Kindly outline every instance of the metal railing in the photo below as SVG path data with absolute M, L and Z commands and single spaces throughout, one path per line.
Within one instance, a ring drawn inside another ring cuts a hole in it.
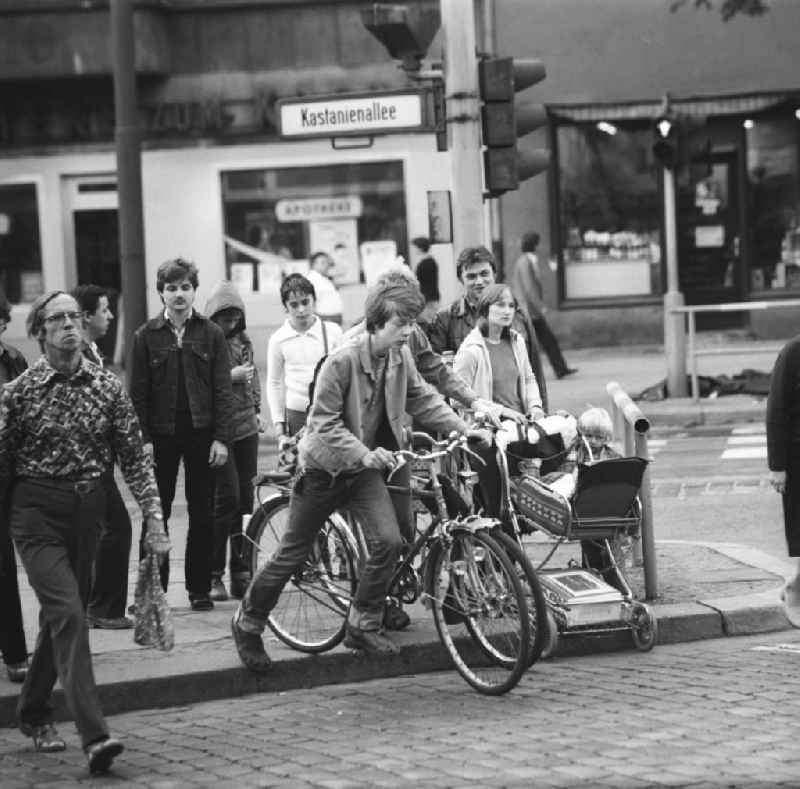
M 650 428 L 649 421 L 639 408 L 617 382 L 609 382 L 606 387 L 611 403 L 611 411 L 615 436 L 621 438 L 625 456 L 635 455 L 650 461 L 647 436 Z M 642 509 L 640 541 L 634 544 L 634 560 L 643 566 L 644 574 L 645 596 L 648 600 L 656 598 L 658 591 L 652 501 L 649 462 L 643 476 L 640 495 Z
M 698 370 L 698 358 L 702 356 L 751 354 L 760 353 L 776 354 L 782 347 L 784 343 L 749 346 L 729 346 L 697 348 L 696 313 L 719 313 L 741 311 L 752 311 L 796 307 L 800 307 L 800 299 L 789 299 L 787 300 L 741 302 L 673 307 L 670 313 L 682 313 L 686 315 L 688 325 L 687 332 L 687 354 L 689 358 L 691 385 L 691 397 L 694 402 L 699 401 Z

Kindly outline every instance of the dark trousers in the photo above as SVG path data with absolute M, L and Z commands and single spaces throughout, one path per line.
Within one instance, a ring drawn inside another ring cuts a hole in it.
M 78 492 L 66 483 L 51 484 L 29 480 L 20 480 L 15 484 L 11 498 L 10 531 L 40 606 L 40 630 L 28 673 L 19 697 L 17 712 L 21 728 L 46 723 L 52 719 L 51 693 L 57 677 L 84 746 L 106 736 L 108 732 L 100 706 L 93 670 L 85 610 L 89 595 L 97 535 L 105 512 L 104 486 L 100 481 L 88 491 Z
M 242 532 L 242 516 L 253 513 L 254 497 L 253 479 L 257 472 L 258 434 L 254 434 L 232 443 L 226 464 L 215 472 L 214 539 L 212 573 L 221 576 L 225 571 L 226 549 L 230 540 L 229 572 L 232 578 L 235 573 L 249 572 L 249 568 L 242 556 L 244 540 Z
M 532 320 L 532 322 L 538 342 L 545 352 L 556 375 L 560 377 L 564 375 L 568 367 L 562 353 L 557 339 L 553 333 L 547 321 L 543 316 Z
M 96 551 L 93 583 L 88 610 L 92 616 L 104 618 L 119 618 L 124 616 L 128 591 L 128 581 L 129 563 L 132 539 L 132 528 L 131 519 L 113 475 L 112 472 L 105 477 L 106 512 Z
M 484 465 L 470 459 L 470 464 L 478 476 L 478 483 L 479 503 L 482 507 L 484 516 L 496 518 L 500 516 L 501 504 L 501 482 L 500 471 L 496 455 L 497 447 L 493 441 L 490 448 L 471 447 L 469 448 L 482 458 Z
M 23 622 L 15 553 L 11 539 L 4 525 L 0 529 L 2 533 L 0 545 L 0 651 L 4 664 L 18 664 L 26 661 L 28 654 Z
M 214 474 L 209 465 L 209 453 L 212 440 L 211 429 L 184 430 L 173 436 L 153 436 L 155 475 L 160 497 L 166 531 L 175 495 L 179 465 L 183 459 L 186 498 L 188 507 L 188 529 L 185 553 L 185 586 L 190 595 L 208 594 L 210 590 L 213 539 L 212 534 L 214 486 Z M 166 592 L 169 578 L 169 557 L 165 557 L 160 568 L 162 586 Z M 147 525 L 143 524 L 140 542 L 140 559 L 145 556 L 144 543 Z
M 800 557 L 800 443 L 789 443 L 786 484 L 785 492 L 782 497 L 785 533 L 787 543 L 788 555 L 792 557 Z
M 286 409 L 285 414 L 286 426 L 287 434 L 293 436 L 302 428 L 304 427 L 306 419 L 306 412 L 290 409 Z
M 323 471 L 307 470 L 296 480 L 292 493 L 287 527 L 275 554 L 262 568 L 251 584 L 244 599 L 239 624 L 247 631 L 261 632 L 285 585 L 295 571 L 306 559 L 326 518 L 337 509 L 346 507 L 362 526 L 369 553 L 355 597 L 355 609 L 372 614 L 368 629 L 377 629 L 381 622 L 389 583 L 402 547 L 402 541 L 391 500 L 381 473 L 371 468 L 351 475 L 332 477 Z

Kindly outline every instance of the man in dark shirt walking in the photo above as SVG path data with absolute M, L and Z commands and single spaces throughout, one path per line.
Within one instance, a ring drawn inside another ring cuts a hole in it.
M 66 747 L 52 723 L 51 691 L 58 678 L 82 741 L 91 772 L 104 772 L 124 746 L 109 734 L 97 695 L 85 618 L 97 532 L 105 509 L 104 476 L 111 472 L 116 458 L 148 524 L 148 550 L 161 555 L 169 551 L 151 462 L 144 453 L 141 432 L 132 404 L 116 376 L 85 361 L 82 354 L 81 313 L 74 298 L 57 290 L 36 299 L 28 317 L 28 334 L 38 340 L 44 354 L 30 369 L 5 386 L 0 397 L 0 494 L 9 502 L 9 529 L 41 608 L 41 627 L 31 665 L 20 694 L 17 710 L 21 731 L 32 738 L 37 752 L 61 751 Z

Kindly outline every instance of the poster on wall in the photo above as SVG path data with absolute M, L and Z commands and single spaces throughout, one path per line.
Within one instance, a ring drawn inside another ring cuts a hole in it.
M 364 242 L 360 246 L 361 258 L 366 286 L 371 286 L 382 273 L 397 263 L 397 246 L 394 240 Z
M 358 237 L 356 220 L 351 218 L 312 221 L 308 222 L 309 230 L 309 245 L 311 254 L 320 251 L 326 252 L 334 262 L 333 279 L 339 285 L 357 284 L 360 280 L 360 269 L 358 253 Z
M 240 294 L 248 294 L 253 292 L 253 264 L 249 263 L 232 263 L 230 266 L 230 276 L 231 280 Z

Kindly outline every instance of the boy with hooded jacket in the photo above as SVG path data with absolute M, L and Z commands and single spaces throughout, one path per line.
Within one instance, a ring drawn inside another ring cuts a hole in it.
M 230 540 L 229 572 L 231 596 L 241 599 L 250 581 L 250 572 L 244 555 L 243 516 L 251 515 L 254 504 L 254 492 L 252 480 L 256 476 L 259 434 L 263 429 L 260 414 L 261 391 L 258 373 L 253 361 L 253 345 L 246 331 L 245 306 L 232 281 L 220 281 L 213 288 L 206 304 L 206 315 L 222 329 L 227 341 L 231 359 L 231 378 L 233 394 L 232 424 L 230 450 L 227 462 L 216 472 L 214 506 L 214 525 L 211 590 L 211 600 L 227 600 L 229 595 L 222 581 L 225 569 L 226 547 Z

